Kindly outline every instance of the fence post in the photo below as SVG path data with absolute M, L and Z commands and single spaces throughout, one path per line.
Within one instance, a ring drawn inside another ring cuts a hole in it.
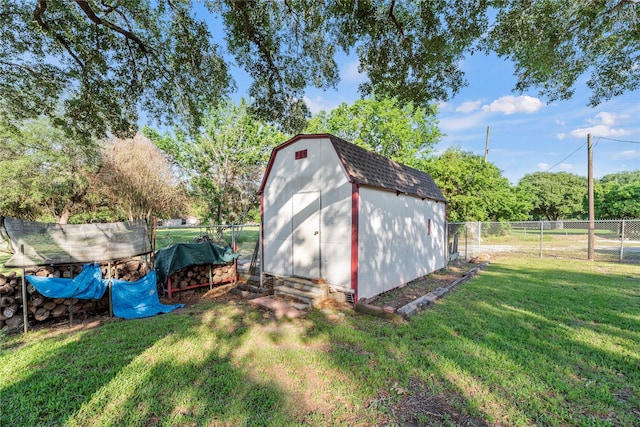
M 448 264 L 450 260 L 450 252 L 448 244 L 449 244 L 449 238 L 448 240 L 449 232 L 449 226 L 447 221 L 445 219 L 444 232 L 444 256 L 445 264 Z
M 539 257 L 542 258 L 543 256 L 543 238 L 544 232 L 543 234 L 544 226 L 544 221 L 540 221 L 540 246 Z
M 231 247 L 233 252 L 235 252 L 235 246 L 236 248 L 235 241 L 235 224 L 232 223 L 231 226 Z
M 468 253 L 468 235 L 467 228 L 468 224 L 466 222 L 464 227 L 465 233 L 465 260 L 467 261 L 469 260 Z
M 624 246 L 625 226 L 625 221 L 626 220 L 622 219 L 621 230 L 621 235 L 620 252 L 620 256 L 619 261 L 623 261 L 624 259 Z
M 478 224 L 477 235 L 477 252 L 476 256 L 479 256 L 481 253 L 481 232 L 482 224 L 479 220 Z
M 26 285 L 26 271 L 24 267 L 22 269 L 22 281 L 21 285 L 22 299 L 22 304 L 23 326 L 23 332 L 25 335 L 28 331 L 28 313 L 27 311 L 28 307 L 28 303 Z

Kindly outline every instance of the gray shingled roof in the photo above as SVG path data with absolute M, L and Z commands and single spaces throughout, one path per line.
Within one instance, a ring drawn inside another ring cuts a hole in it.
M 331 141 L 348 174 L 354 182 L 360 184 L 434 200 L 446 202 L 446 199 L 429 174 L 409 167 L 391 160 L 332 135 L 327 135 Z

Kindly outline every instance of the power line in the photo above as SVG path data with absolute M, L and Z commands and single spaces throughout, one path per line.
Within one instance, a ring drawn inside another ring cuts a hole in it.
M 605 140 L 617 142 L 629 143 L 640 144 L 640 141 L 626 140 L 617 139 L 605 137 L 597 137 L 593 147 L 597 146 L 600 140 Z M 559 165 L 566 160 L 572 156 L 584 147 L 588 143 L 586 142 L 571 153 L 564 158 L 553 165 L 544 170 L 543 172 L 547 172 Z
M 627 143 L 631 143 L 640 144 L 640 141 L 626 140 L 617 139 L 605 137 L 599 137 L 597 138 L 598 140 L 602 139 L 611 141 Z
M 569 158 L 576 153 L 586 145 L 587 145 L 587 142 L 583 143 L 583 144 L 570 154 L 555 164 L 543 171 L 543 172 L 547 172 L 553 168 L 557 166 Z

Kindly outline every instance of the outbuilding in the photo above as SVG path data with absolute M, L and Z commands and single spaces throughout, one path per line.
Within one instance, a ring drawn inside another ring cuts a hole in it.
M 330 134 L 300 134 L 274 148 L 260 187 L 262 231 L 262 265 L 265 274 L 279 278 L 297 277 L 328 285 L 332 291 L 344 294 L 347 300 L 353 302 L 383 293 L 446 266 L 445 223 L 446 199 L 429 174 L 395 162 Z

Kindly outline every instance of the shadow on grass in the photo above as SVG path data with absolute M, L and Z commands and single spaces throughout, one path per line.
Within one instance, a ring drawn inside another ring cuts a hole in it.
M 521 264 L 493 264 L 479 276 L 405 324 L 396 326 L 384 321 L 361 316 L 347 317 L 346 323 L 335 325 L 320 312 L 314 313 L 314 328 L 308 331 L 309 338 L 325 333 L 331 344 L 330 356 L 335 367 L 351 372 L 358 387 L 369 394 L 369 405 L 374 404 L 391 419 L 402 425 L 446 424 L 467 425 L 598 424 L 634 425 L 640 413 L 640 324 L 639 287 L 623 273 L 611 273 L 604 267 L 599 271 L 590 268 L 588 263 L 565 269 L 566 261 L 546 261 L 522 268 Z
M 451 388 L 463 395 L 470 410 L 480 414 L 491 423 L 524 424 L 608 424 L 633 425 L 640 412 L 639 384 L 640 330 L 638 298 L 629 298 L 629 291 L 638 295 L 638 288 L 622 282 L 625 276 L 592 271 L 562 270 L 563 262 L 547 262 L 546 265 L 522 269 L 503 264 L 490 266 L 488 270 L 447 298 L 434 310 L 426 312 L 411 321 L 407 335 L 426 347 L 414 349 L 424 355 L 423 370 L 433 372 Z M 620 313 L 635 313 L 635 317 L 623 317 Z
M 1 425 L 127 425 L 204 425 L 213 424 L 244 425 L 269 425 L 289 418 L 281 409 L 282 392 L 269 382 L 257 383 L 234 365 L 226 349 L 240 345 L 247 328 L 219 329 L 206 336 L 207 340 L 219 341 L 220 350 L 205 342 L 197 341 L 202 347 L 194 348 L 194 337 L 199 337 L 203 327 L 211 329 L 211 322 L 200 322 L 199 312 L 196 316 L 168 314 L 149 319 L 110 322 L 93 331 L 52 338 L 48 351 L 39 350 L 34 354 L 29 351 L 33 345 L 44 349 L 41 342 L 27 343 L 15 349 L 12 357 L 5 356 L 4 364 L 22 364 L 21 379 L 0 388 Z M 243 312 L 225 320 L 230 325 L 243 324 Z M 28 355 L 29 360 L 19 361 Z M 64 341 L 56 346 L 56 340 Z
M 284 425 L 288 424 L 511 425 L 573 425 L 596 424 L 633 425 L 640 412 L 640 374 L 637 370 L 640 352 L 640 289 L 635 276 L 584 263 L 568 268 L 566 262 L 552 260 L 523 265 L 521 261 L 496 263 L 432 307 L 401 325 L 348 311 L 313 310 L 302 319 L 278 320 L 243 303 L 202 303 L 184 312 L 135 321 L 113 322 L 91 332 L 66 336 L 35 352 L 13 348 L 0 361 L 23 365 L 23 376 L 0 390 L 1 425 Z

